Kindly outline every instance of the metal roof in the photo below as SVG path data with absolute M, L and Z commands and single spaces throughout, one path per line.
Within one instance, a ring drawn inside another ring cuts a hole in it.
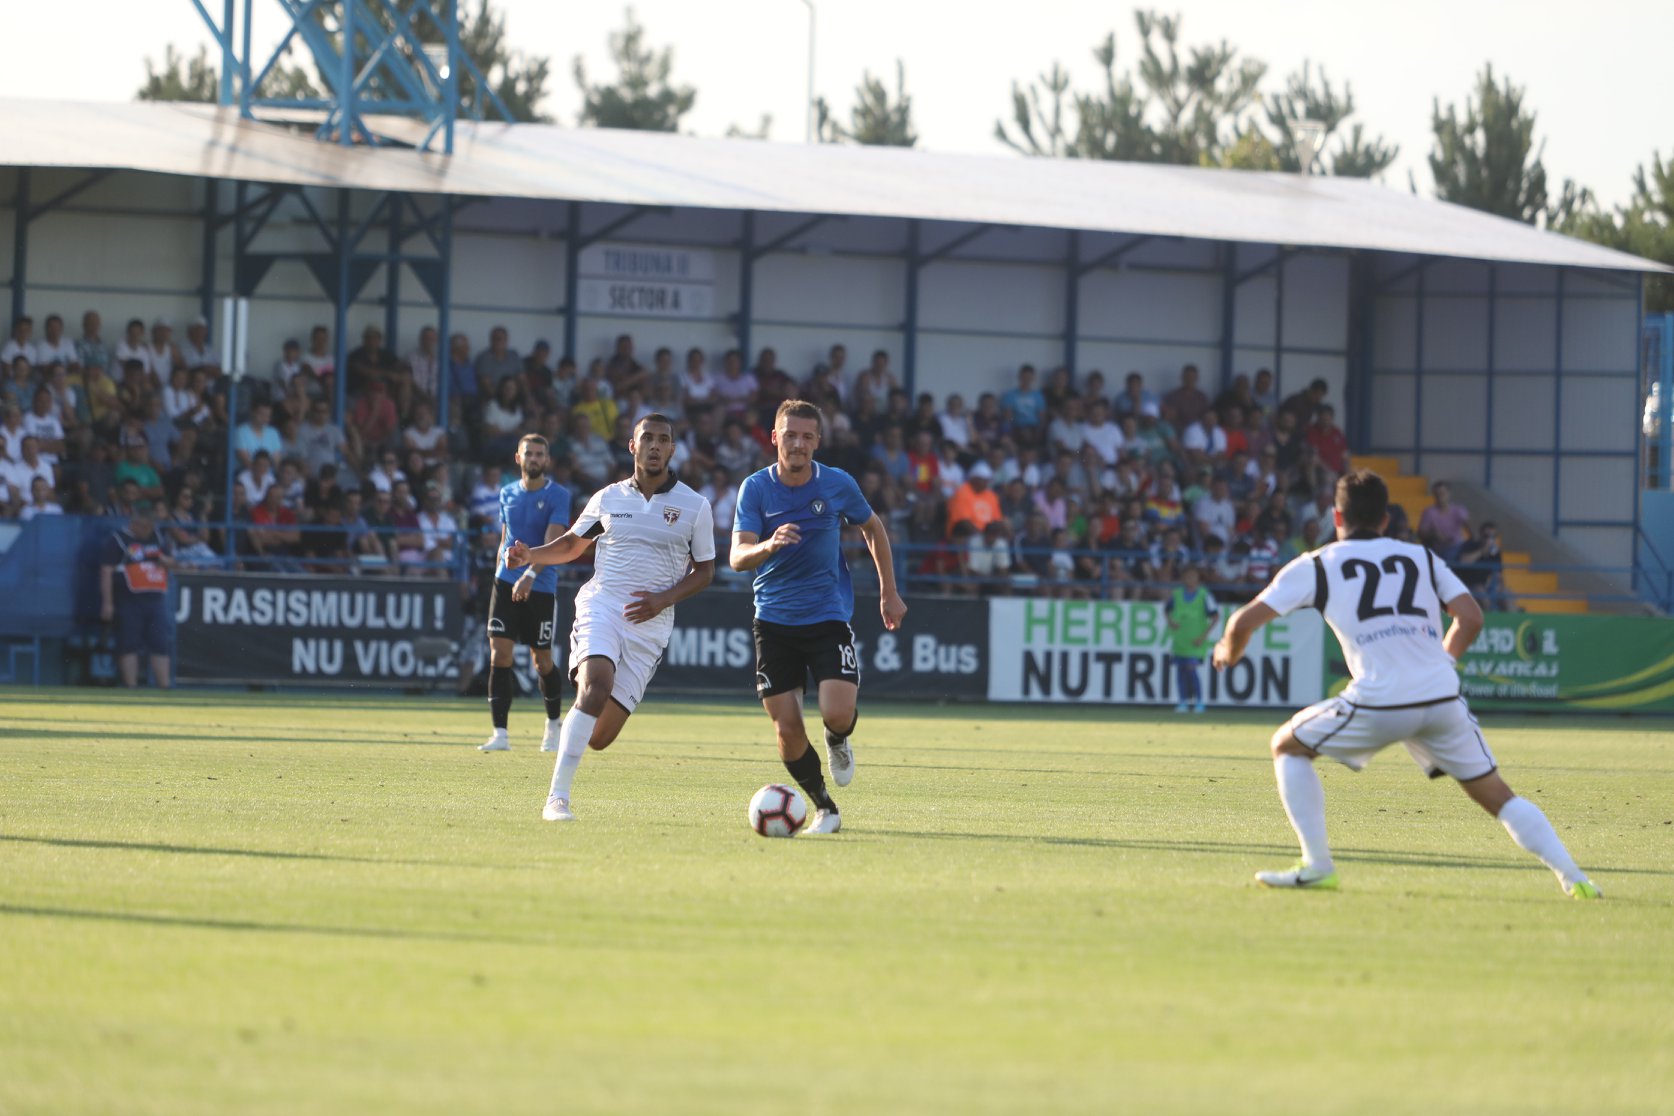
M 453 157 L 402 149 L 337 146 L 281 126 L 240 119 L 236 109 L 187 104 L 70 102 L 0 99 L 0 165 L 118 169 L 310 186 L 666 206 L 903 218 L 1403 253 L 1488 261 L 1646 272 L 1674 270 L 1628 254 L 1363 180 L 1149 164 L 951 154 L 902 149 L 796 144 L 525 124 L 458 123 Z M 396 134 L 408 127 L 415 142 L 424 129 L 417 121 L 384 120 Z

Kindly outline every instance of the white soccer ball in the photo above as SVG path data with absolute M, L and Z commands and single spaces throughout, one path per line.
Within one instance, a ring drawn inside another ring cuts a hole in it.
M 769 784 L 756 792 L 749 803 L 749 821 L 755 832 L 764 837 L 793 837 L 807 821 L 808 810 L 803 796 L 796 788 L 781 784 Z

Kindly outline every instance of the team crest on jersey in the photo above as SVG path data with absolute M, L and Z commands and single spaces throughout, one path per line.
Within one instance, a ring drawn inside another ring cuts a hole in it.
M 681 515 L 681 509 L 673 507 L 665 507 L 663 511 L 663 516 L 666 522 L 671 526 L 677 523 Z
M 811 505 L 813 512 L 817 515 L 823 515 L 826 510 L 826 502 L 822 499 L 815 499 Z
M 544 500 L 542 500 L 537 502 L 537 510 L 544 510 L 545 506 Z

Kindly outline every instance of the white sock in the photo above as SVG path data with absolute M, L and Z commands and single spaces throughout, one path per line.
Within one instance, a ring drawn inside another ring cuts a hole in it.
M 1520 797 L 1514 797 L 1502 807 L 1498 819 L 1518 846 L 1536 856 L 1567 885 L 1587 878 L 1575 863 L 1542 810 L 1535 803 Z
M 559 738 L 559 754 L 550 788 L 550 796 L 569 800 L 573 780 L 582 759 L 586 753 L 596 718 L 583 712 L 576 706 L 572 706 L 564 719 Z
M 1306 866 L 1320 873 L 1330 873 L 1334 867 L 1326 837 L 1323 787 L 1313 762 L 1302 756 L 1282 754 L 1275 757 L 1274 766 L 1279 793 L 1290 821 L 1301 845 L 1303 860 Z

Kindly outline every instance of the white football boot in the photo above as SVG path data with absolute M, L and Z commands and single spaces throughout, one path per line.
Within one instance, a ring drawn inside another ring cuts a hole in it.
M 571 809 L 568 800 L 555 796 L 549 796 L 542 813 L 543 820 L 554 822 L 566 822 L 576 820 L 576 816 Z
M 820 809 L 815 814 L 808 824 L 804 832 L 811 835 L 822 834 L 833 834 L 839 832 L 841 827 L 841 820 L 839 812 Z
M 848 787 L 854 776 L 855 764 L 852 746 L 848 737 L 839 737 L 826 728 L 825 739 L 829 764 L 834 783 L 840 787 Z
M 481 752 L 499 752 L 512 750 L 509 741 L 507 729 L 496 728 L 486 742 L 478 747 Z

